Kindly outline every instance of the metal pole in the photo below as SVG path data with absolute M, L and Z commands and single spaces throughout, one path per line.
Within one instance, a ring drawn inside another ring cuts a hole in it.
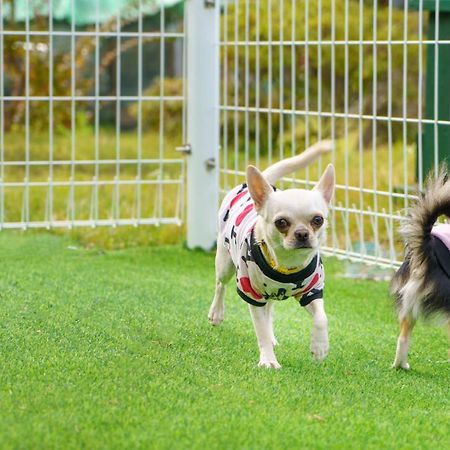
M 188 156 L 187 175 L 187 244 L 189 248 L 200 248 L 208 250 L 214 246 L 216 238 L 217 213 L 219 197 L 218 159 L 219 155 L 219 45 L 219 8 L 218 1 L 208 0 L 186 0 L 187 26 L 187 136 L 190 152 Z

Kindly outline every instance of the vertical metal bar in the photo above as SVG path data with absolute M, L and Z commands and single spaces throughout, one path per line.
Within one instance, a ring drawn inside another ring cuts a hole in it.
M 284 0 L 279 0 L 280 9 L 279 22 L 279 87 L 279 112 L 279 155 L 278 157 L 280 160 L 284 158 Z
M 408 73 L 407 69 L 408 65 L 408 23 L 409 7 L 408 0 L 405 0 L 403 12 L 403 68 L 402 87 L 403 85 L 402 107 L 403 123 L 402 121 L 403 159 L 403 180 L 404 200 L 403 204 L 405 211 L 408 206 L 408 193 L 409 189 L 408 164 L 407 139 L 407 128 L 408 130 L 407 117 L 408 113 L 407 106 L 408 78 Z
M 439 41 L 440 7 L 440 0 L 436 0 L 435 19 L 435 26 L 434 61 L 434 113 L 433 111 L 434 122 L 434 173 L 436 178 L 438 176 L 439 160 L 439 150 L 440 146 L 439 141 L 438 124 L 437 122 L 439 118 Z
M 359 53 L 358 64 L 359 62 L 358 73 L 358 110 L 359 114 L 358 123 L 358 141 L 359 145 L 358 149 L 359 155 L 359 164 L 358 168 L 359 176 L 359 207 L 360 211 L 359 222 L 359 238 L 361 249 L 361 255 L 363 260 L 366 253 L 364 227 L 364 217 L 363 213 L 364 209 L 364 195 L 363 191 L 364 187 L 364 153 L 363 134 L 364 132 L 362 116 L 364 112 L 364 95 L 363 80 L 364 58 L 364 51 L 362 42 L 364 38 L 364 31 L 363 27 L 364 21 L 364 0 L 359 0 L 359 44 L 358 49 Z
M 100 17 L 100 0 L 97 0 L 95 5 L 96 9 L 95 32 L 96 32 L 95 39 L 95 89 L 94 87 L 95 95 L 95 162 L 94 167 L 95 169 L 93 195 L 93 226 L 95 226 L 98 219 L 99 193 L 99 166 L 98 162 L 100 157 L 100 141 L 99 137 L 100 119 L 100 74 L 100 44 L 99 33 L 100 29 L 99 25 Z
M 272 85 L 273 81 L 272 66 L 272 59 L 273 55 L 272 46 L 272 0 L 267 0 L 267 16 L 268 38 L 268 88 L 267 96 L 268 102 L 267 126 L 268 140 L 268 165 L 271 165 L 272 161 L 273 154 L 272 141 Z
M 344 180 L 345 188 L 344 193 L 345 197 L 345 206 L 347 213 L 345 216 L 345 246 L 346 250 L 351 250 L 351 238 L 349 234 L 349 215 L 348 211 L 349 207 L 349 193 L 348 189 L 349 185 L 349 141 L 348 137 L 349 131 L 348 117 L 349 111 L 349 38 L 349 0 L 345 0 L 344 23 L 344 74 L 345 72 L 344 81 Z
M 183 10 L 183 62 L 182 71 L 183 75 L 182 84 L 183 99 L 182 110 L 182 142 L 187 143 L 187 89 L 187 41 L 186 37 L 187 23 L 187 16 L 184 7 Z
M 318 0 L 318 17 L 317 38 L 318 42 L 317 49 L 317 87 L 318 91 L 317 98 L 317 140 L 322 140 L 322 116 L 321 118 L 322 110 L 322 0 Z M 322 160 L 320 157 L 318 164 L 319 175 L 322 171 Z
M 183 101 L 182 114 L 183 118 L 182 131 L 182 143 L 188 143 L 187 136 L 187 40 L 186 35 L 187 31 L 187 19 L 186 8 L 183 8 Z M 181 168 L 181 214 L 181 218 L 183 223 L 186 219 L 186 210 L 185 206 L 186 194 L 185 188 L 186 180 L 186 167 L 185 160 L 183 160 Z
M 372 124 L 372 166 L 373 200 L 373 208 L 375 213 L 374 218 L 374 237 L 376 252 L 375 256 L 379 259 L 379 243 L 378 220 L 378 207 L 377 184 L 377 119 L 377 60 L 377 27 L 378 5 L 378 0 L 374 0 L 373 7 L 373 20 L 372 24 L 373 28 L 372 32 L 373 44 L 373 66 L 372 68 L 373 72 L 372 87 L 372 113 L 373 117 Z
M 188 158 L 188 194 L 187 243 L 190 248 L 200 247 L 206 249 L 211 248 L 216 240 L 216 216 L 219 195 L 218 188 L 218 170 L 217 165 L 219 150 L 219 116 L 218 112 L 220 76 L 219 67 L 219 25 L 220 9 L 217 1 L 213 7 L 205 7 L 204 3 L 189 1 L 187 4 L 188 62 L 188 140 L 192 147 L 192 153 Z M 211 160 L 216 163 L 215 167 L 206 163 Z
M 235 0 L 234 6 L 234 43 L 235 41 L 234 50 L 234 119 L 234 172 L 235 170 L 234 184 L 237 185 L 238 181 L 237 173 L 239 169 L 239 115 L 238 111 L 239 101 L 239 48 L 238 44 L 239 36 L 239 0 Z
M 48 228 L 51 224 L 53 219 L 53 168 L 54 146 L 54 131 L 53 127 L 54 123 L 53 94 L 54 96 L 53 77 L 53 5 L 53 0 L 48 0 L 49 12 L 48 21 L 49 19 L 49 173 L 48 180 L 49 184 L 48 193 L 48 216 L 46 219 L 48 222 Z
M 255 87 L 256 89 L 255 104 L 256 111 L 255 116 L 255 163 L 257 167 L 259 167 L 260 161 L 260 98 L 260 16 L 261 10 L 260 0 L 256 0 L 256 52 L 255 59 L 256 57 L 255 78 Z
M 296 151 L 296 116 L 295 112 L 296 108 L 296 47 L 295 43 L 296 37 L 296 0 L 291 0 L 291 118 L 291 156 L 295 155 Z
M 336 105 L 335 107 L 336 99 L 336 88 L 335 84 L 336 76 L 336 48 L 335 50 L 336 42 L 336 7 L 335 0 L 331 0 L 331 138 L 333 142 L 335 142 L 336 136 Z M 332 208 L 331 213 L 331 223 L 332 243 L 333 253 L 337 250 L 338 244 L 337 239 L 336 216 L 335 208 Z M 336 147 L 334 144 L 332 155 L 332 162 L 335 167 L 336 164 Z
M 137 63 L 138 77 L 138 84 L 137 88 L 138 92 L 137 113 L 137 156 L 136 193 L 136 197 L 135 226 L 139 225 L 142 212 L 141 204 L 142 188 L 141 184 L 142 176 L 142 166 L 141 162 L 142 158 L 142 84 L 142 62 L 143 56 L 142 33 L 143 29 L 142 14 L 142 0 L 139 0 L 138 7 L 138 59 Z M 159 190 L 155 206 L 158 212 L 160 199 Z M 158 175 L 158 180 L 161 180 L 161 166 Z M 164 82 L 160 77 L 160 83 Z M 162 64 L 161 59 L 159 64 Z
M 115 192 L 114 199 L 115 204 L 113 205 L 114 211 L 113 219 L 116 221 L 120 219 L 120 186 L 119 184 L 121 173 L 120 161 L 121 157 L 121 49 L 122 45 L 121 34 L 121 9 L 119 8 L 117 13 L 116 22 L 116 33 L 117 31 L 116 40 L 116 125 L 115 123 L 116 131 L 116 149 L 115 147 L 116 159 L 115 184 L 114 188 Z
M 244 52 L 244 65 L 245 63 L 244 72 L 244 167 L 246 168 L 249 163 L 249 94 L 250 83 L 249 76 L 249 40 L 250 38 L 249 33 L 250 11 L 249 4 L 249 0 L 245 0 L 244 23 L 245 33 L 244 37 L 245 43 Z
M 393 211 L 393 167 L 392 130 L 392 29 L 393 25 L 392 18 L 392 11 L 393 7 L 392 0 L 389 0 L 388 5 L 388 43 L 387 47 L 388 53 L 388 118 L 387 126 L 388 130 L 388 193 L 389 191 L 388 202 L 389 220 L 387 220 L 387 226 L 391 227 L 388 231 L 389 243 L 389 252 L 391 265 L 395 260 L 395 251 L 393 239 L 392 240 L 394 224 L 392 219 Z
M 305 30 L 304 64 L 305 84 L 304 83 L 305 106 L 305 148 L 308 148 L 310 144 L 310 134 L 309 105 L 309 41 L 309 0 L 305 0 L 305 22 L 304 26 Z M 306 167 L 306 187 L 309 188 L 310 184 L 310 174 L 309 167 Z
M 76 45 L 75 36 L 75 0 L 71 0 L 71 56 L 70 60 L 71 64 L 71 155 L 70 178 L 68 218 L 71 222 L 70 228 L 73 226 L 75 219 L 75 168 L 76 146 L 76 103 L 75 99 L 76 91 L 76 82 L 75 49 Z
M 30 6 L 29 2 L 26 2 L 26 18 L 25 22 L 26 30 L 25 74 L 25 170 L 24 189 L 23 212 L 23 227 L 27 229 L 29 221 L 29 190 L 30 164 L 30 44 Z
M 423 115 L 423 42 L 423 0 L 419 0 L 419 19 L 418 23 L 419 47 L 418 64 L 419 68 L 418 81 L 418 164 L 418 187 L 421 191 L 423 187 L 423 125 L 422 121 Z
M 227 170 L 228 172 L 228 109 L 227 111 L 228 103 L 228 2 L 225 2 L 224 6 L 223 15 L 223 59 L 222 63 L 223 71 L 223 103 L 224 107 L 223 114 L 223 166 L 224 170 L 223 179 L 223 187 L 225 191 L 229 191 L 228 175 Z
M 4 74 L 4 70 L 0 70 L 0 146 L 0 230 L 1 230 L 5 221 L 5 206 L 4 177 L 4 134 L 5 130 L 4 123 L 4 97 L 5 91 Z M 1 67 L 4 67 L 4 21 L 3 14 L 4 16 L 3 0 L 0 0 L 0 63 Z
M 161 35 L 160 42 L 160 102 L 160 106 L 159 149 L 159 157 L 160 161 L 159 174 L 160 183 L 158 189 L 158 214 L 159 218 L 163 217 L 163 186 L 162 181 L 164 177 L 164 169 L 163 160 L 165 151 L 164 130 L 164 99 L 165 85 L 164 87 L 165 79 L 165 45 L 166 41 L 165 36 L 165 5 L 164 0 L 161 0 L 160 6 L 161 10 L 160 19 L 160 31 Z M 141 75 L 141 84 L 140 88 L 141 90 L 139 95 L 143 96 L 142 87 L 142 74 Z M 140 19 L 142 28 L 142 16 L 143 12 L 141 7 Z M 141 39 L 141 47 L 142 45 L 142 37 Z M 142 56 L 141 58 L 141 65 L 142 63 Z M 142 66 L 140 70 L 142 72 Z

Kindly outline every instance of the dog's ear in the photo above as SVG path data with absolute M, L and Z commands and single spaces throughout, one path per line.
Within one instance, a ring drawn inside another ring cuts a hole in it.
M 273 189 L 263 176 L 259 170 L 255 167 L 250 165 L 247 169 L 247 172 L 246 176 L 247 180 L 247 184 L 249 191 L 250 195 L 254 202 L 256 210 L 261 209 L 267 200 Z
M 314 189 L 322 193 L 325 200 L 328 204 L 330 203 L 334 193 L 335 183 L 335 170 L 333 165 L 329 164 L 326 169 L 322 176 L 317 184 Z

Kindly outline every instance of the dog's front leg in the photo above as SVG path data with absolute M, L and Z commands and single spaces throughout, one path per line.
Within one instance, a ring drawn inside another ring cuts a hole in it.
M 319 361 L 325 359 L 328 353 L 329 348 L 328 331 L 328 324 L 327 317 L 325 312 L 323 299 L 316 299 L 305 307 L 311 315 L 313 319 L 313 322 L 311 334 L 311 342 L 310 349 L 314 358 Z
M 249 305 L 250 312 L 252 317 L 254 327 L 257 337 L 260 354 L 259 367 L 273 368 L 277 369 L 281 367 L 276 358 L 274 351 L 274 339 L 271 321 L 271 305 L 267 304 L 264 307 L 260 307 Z

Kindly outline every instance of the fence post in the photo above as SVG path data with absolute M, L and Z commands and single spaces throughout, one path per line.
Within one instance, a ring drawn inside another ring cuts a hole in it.
M 200 248 L 208 250 L 214 246 L 216 235 L 217 214 L 219 195 L 219 108 L 219 24 L 220 12 L 218 0 L 186 0 L 186 7 L 187 21 L 186 25 L 187 55 L 187 136 L 191 152 L 188 156 L 187 173 L 187 244 L 189 248 Z

